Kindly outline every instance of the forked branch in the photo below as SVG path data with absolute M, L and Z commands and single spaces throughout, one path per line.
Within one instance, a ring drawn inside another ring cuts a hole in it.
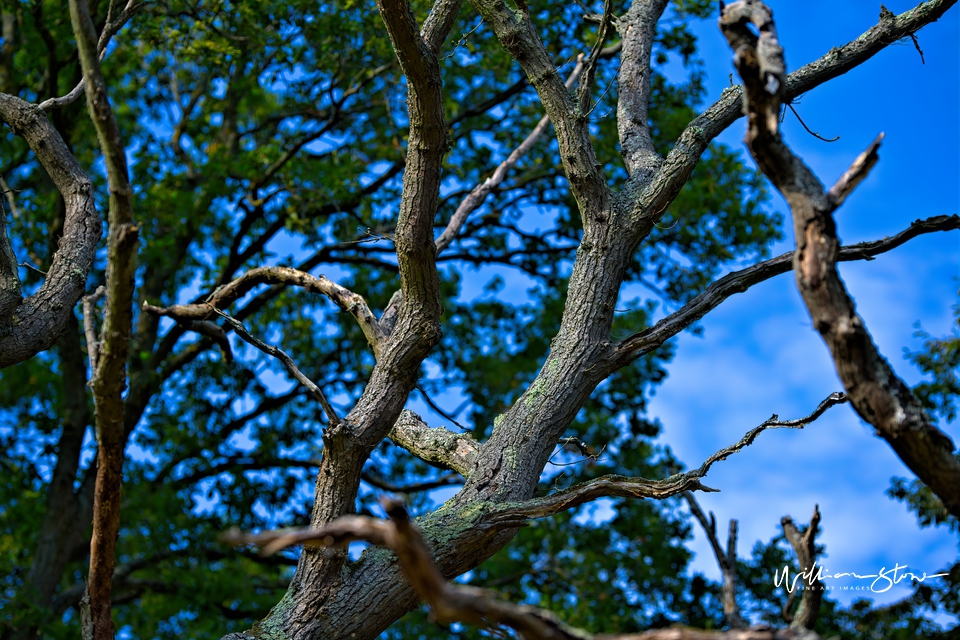
M 736 597 L 737 571 L 737 557 L 736 553 L 738 534 L 738 521 L 732 518 L 729 522 L 727 545 L 726 552 L 722 546 L 717 535 L 716 524 L 716 519 L 712 511 L 708 520 L 692 492 L 684 492 L 683 496 L 693 514 L 700 524 L 710 543 L 722 575 L 723 610 L 726 622 L 733 628 L 746 628 L 746 624 L 741 616 Z
M 952 515 L 960 516 L 960 464 L 953 441 L 933 424 L 908 386 L 899 378 L 877 348 L 836 270 L 840 250 L 833 212 L 877 161 L 877 152 L 882 136 L 877 138 L 828 193 L 816 176 L 782 141 L 776 117 L 783 99 L 786 79 L 783 57 L 770 10 L 758 0 L 745 0 L 727 6 L 719 24 L 735 53 L 735 64 L 744 81 L 748 119 L 746 142 L 758 165 L 785 198 L 792 212 L 797 249 L 793 257 L 793 268 L 800 292 L 816 329 L 829 347 L 836 369 L 854 408 L 861 418 L 873 425 L 906 465 L 938 496 Z M 884 16 L 880 23 L 895 22 L 898 18 Z M 750 27 L 751 23 L 759 32 L 759 38 Z
M 782 421 L 776 414 L 744 435 L 736 444 L 724 448 L 710 456 L 699 468 L 674 475 L 662 480 L 649 480 L 644 478 L 615 475 L 603 476 L 546 496 L 519 503 L 497 505 L 483 518 L 483 522 L 491 526 L 504 527 L 521 526 L 526 520 L 547 517 L 603 497 L 618 497 L 664 499 L 685 492 L 697 490 L 708 492 L 718 491 L 702 484 L 701 479 L 705 477 L 714 463 L 723 460 L 753 443 L 757 436 L 766 429 L 785 428 L 801 429 L 816 420 L 830 407 L 847 402 L 847 398 L 841 392 L 829 395 L 810 415 L 799 419 Z
M 434 562 L 431 551 L 399 501 L 385 499 L 382 504 L 390 520 L 383 520 L 362 516 L 345 516 L 319 529 L 267 532 L 257 535 L 246 535 L 234 530 L 223 537 L 232 544 L 253 544 L 261 547 L 261 554 L 268 555 L 296 544 L 326 547 L 362 540 L 388 548 L 396 554 L 403 574 L 420 597 L 432 608 L 434 617 L 440 623 L 460 622 L 487 629 L 510 628 L 526 640 L 703 640 L 816 640 L 819 636 L 794 630 L 775 630 L 768 627 L 720 632 L 675 628 L 628 635 L 596 635 L 566 626 L 553 612 L 534 607 L 514 604 L 501 600 L 491 591 L 447 582 Z
M 784 534 L 796 553 L 801 572 L 809 572 L 812 577 L 816 575 L 814 567 L 817 559 L 815 540 L 821 515 L 816 504 L 809 525 L 802 535 L 789 515 L 780 519 Z M 800 604 L 790 623 L 791 628 L 809 629 L 813 627 L 817 619 L 824 590 L 822 581 L 815 578 L 803 587 Z

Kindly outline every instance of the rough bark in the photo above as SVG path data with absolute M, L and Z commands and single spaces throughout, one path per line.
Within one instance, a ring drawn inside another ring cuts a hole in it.
M 876 346 L 836 270 L 839 242 L 833 212 L 876 163 L 882 133 L 828 192 L 813 173 L 783 142 L 777 125 L 786 77 L 783 56 L 770 10 L 760 2 L 751 0 L 728 5 L 721 18 L 721 27 L 735 53 L 736 65 L 744 83 L 747 100 L 748 124 L 746 142 L 758 165 L 783 195 L 791 210 L 797 247 L 793 257 L 793 268 L 799 290 L 815 327 L 830 350 L 838 374 L 856 412 L 886 440 L 904 463 L 937 495 L 951 514 L 960 517 L 960 462 L 953 441 L 931 421 L 908 386 L 896 374 Z M 880 24 L 895 24 L 901 19 L 884 13 Z M 751 24 L 759 30 L 759 37 L 747 26 Z
M 790 256 L 784 256 L 726 277 L 666 322 L 617 344 L 610 340 L 610 331 L 617 294 L 634 252 L 690 175 L 708 142 L 740 116 L 740 89 L 726 91 L 720 101 L 691 123 L 666 160 L 656 159 L 643 143 L 641 105 L 624 111 L 623 131 L 629 149 L 638 140 L 635 169 L 623 191 L 614 197 L 599 169 L 584 116 L 551 61 L 522 2 L 515 10 L 501 2 L 478 0 L 473 5 L 523 69 L 555 128 L 564 169 L 583 221 L 583 238 L 577 251 L 560 328 L 545 363 L 528 389 L 509 410 L 497 418 L 490 440 L 459 455 L 457 438 L 449 432 L 426 433 L 423 428 L 395 430 L 393 435 L 410 437 L 404 445 L 411 451 L 435 437 L 439 451 L 417 453 L 429 461 L 463 473 L 467 483 L 451 501 L 417 522 L 442 576 L 450 578 L 478 565 L 505 544 L 523 518 L 558 510 L 600 495 L 638 495 L 636 479 L 602 479 L 597 487 L 576 487 L 577 495 L 531 500 L 543 467 L 561 435 L 600 381 L 641 354 L 656 348 L 732 294 L 789 269 Z M 304 551 L 293 586 L 271 615 L 245 636 L 262 638 L 279 631 L 293 638 L 338 637 L 373 638 L 418 601 L 391 555 L 369 549 L 357 562 L 345 567 L 343 552 L 326 557 L 310 549 Z M 791 96 L 805 91 L 858 65 L 891 42 L 938 18 L 952 3 L 934 2 L 878 27 L 786 79 Z M 380 7 L 410 86 L 410 153 L 423 154 L 424 84 L 440 86 L 406 5 Z M 328 430 L 312 525 L 318 528 L 349 512 L 365 451 L 356 450 L 353 437 L 333 438 Z M 397 381 L 410 374 L 398 369 L 386 376 L 385 358 L 408 331 L 404 311 L 409 309 L 408 288 L 432 305 L 419 277 L 405 282 L 398 322 L 360 403 L 345 421 L 370 420 L 366 397 L 381 397 L 379 416 L 396 418 L 403 403 L 388 391 L 405 394 L 410 387 Z M 427 168 L 408 159 L 398 233 L 408 231 L 411 199 L 432 189 L 433 172 L 420 173 L 415 189 L 407 180 Z M 639 41 L 622 45 L 635 56 L 637 92 L 649 81 L 638 70 L 649 66 L 648 46 Z M 896 246 L 897 238 L 851 249 L 845 255 L 854 260 Z M 957 218 L 923 222 L 903 234 L 957 226 Z M 379 422 L 362 430 L 373 439 L 387 434 L 391 426 Z M 648 637 L 697 637 L 698 632 L 662 631 Z M 397 245 L 403 276 L 410 245 Z M 620 30 L 624 38 L 641 38 L 642 28 Z M 639 3 L 635 12 L 656 10 L 663 3 Z M 768 637 L 802 633 L 766 630 Z M 742 630 L 729 637 L 751 637 L 755 630 Z M 497 513 L 508 514 L 504 522 L 494 522 Z M 419 213 L 433 215 L 429 207 Z
M 25 140 L 63 197 L 65 212 L 62 236 L 42 286 L 33 296 L 19 300 L 19 280 L 10 269 L 0 270 L 0 311 L 7 311 L 0 314 L 0 369 L 20 362 L 56 344 L 69 327 L 73 307 L 83 294 L 86 280 L 101 233 L 101 221 L 94 205 L 94 196 L 91 181 L 69 150 L 58 132 L 38 107 L 10 95 L 0 94 L 0 119 Z M 11 253 L 6 256 L 6 262 L 10 261 Z
M 69 0 L 70 15 L 85 81 L 88 111 L 95 127 L 105 163 L 110 193 L 105 309 L 102 336 L 97 348 L 97 365 L 91 383 L 95 402 L 98 449 L 87 591 L 89 595 L 89 622 L 81 626 L 97 640 L 113 640 L 114 628 L 111 612 L 111 591 L 115 562 L 115 549 L 120 519 L 120 505 L 125 438 L 122 394 L 126 387 L 126 363 L 132 329 L 134 286 L 139 227 L 133 223 L 132 201 L 133 193 L 129 180 L 125 147 L 109 99 L 99 60 L 98 39 L 86 0 Z
M 794 549 L 800 566 L 800 570 L 814 572 L 814 567 L 817 557 L 815 546 L 815 540 L 821 515 L 816 505 L 809 525 L 801 535 L 790 516 L 783 517 L 781 523 L 785 536 Z M 800 603 L 790 624 L 790 628 L 801 629 L 812 629 L 817 619 L 824 591 L 824 586 L 822 580 L 816 579 L 803 587 Z

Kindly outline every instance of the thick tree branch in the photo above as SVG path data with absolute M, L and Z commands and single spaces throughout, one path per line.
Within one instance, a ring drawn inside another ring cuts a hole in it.
M 0 93 L 0 119 L 25 140 L 63 197 L 65 211 L 62 236 L 42 286 L 35 294 L 20 302 L 8 313 L 0 315 L 0 369 L 25 360 L 57 343 L 69 325 L 72 309 L 83 293 L 87 277 L 101 233 L 101 221 L 95 207 L 92 183 L 67 147 L 59 133 L 38 107 L 13 96 Z M 11 294 L 20 288 L 8 274 L 1 286 L 6 293 L 3 308 L 8 309 L 13 300 Z
M 713 454 L 697 469 L 673 475 L 663 480 L 649 480 L 644 478 L 615 475 L 603 476 L 548 495 L 518 503 L 506 503 L 494 506 L 483 519 L 484 524 L 501 527 L 521 526 L 524 520 L 547 517 L 603 497 L 650 498 L 660 500 L 685 492 L 698 490 L 708 492 L 720 491 L 701 484 L 701 479 L 705 477 L 714 463 L 722 460 L 752 444 L 758 435 L 767 429 L 784 428 L 795 428 L 800 429 L 816 420 L 830 407 L 847 402 L 847 398 L 840 392 L 829 395 L 809 416 L 793 420 L 781 421 L 776 414 L 747 433 L 740 441 Z
M 455 23 L 462 4 L 462 0 L 436 0 L 423 25 L 421 32 L 422 39 L 434 54 L 438 54 L 450 31 Z
M 632 175 L 640 173 L 637 178 L 646 179 L 662 165 L 663 159 L 655 152 L 649 128 L 648 115 L 651 86 L 650 81 L 651 70 L 650 57 L 657 30 L 657 24 L 667 5 L 668 0 L 637 0 L 632 2 L 626 14 L 617 21 L 617 27 L 622 37 L 623 47 L 620 70 L 617 115 L 621 152 L 627 171 Z
M 434 618 L 441 623 L 461 622 L 482 628 L 509 627 L 526 640 L 752 640 L 796 639 L 813 640 L 819 636 L 793 630 L 776 631 L 767 627 L 727 632 L 710 632 L 692 629 L 673 629 L 626 635 L 596 635 L 566 626 L 553 612 L 531 606 L 517 605 L 501 600 L 491 591 L 447 582 L 434 561 L 431 551 L 399 501 L 383 500 L 383 506 L 391 520 L 381 520 L 364 516 L 345 516 L 320 529 L 267 532 L 257 535 L 247 535 L 234 531 L 224 535 L 224 539 L 233 544 L 253 544 L 261 547 L 261 554 L 268 555 L 296 544 L 326 547 L 362 540 L 390 549 L 396 554 L 404 576 L 418 594 L 432 609 Z
M 726 89 L 718 100 L 688 125 L 671 151 L 662 167 L 637 200 L 635 212 L 637 218 L 652 216 L 642 230 L 645 235 L 662 214 L 688 179 L 702 154 L 713 139 L 743 115 L 742 86 Z M 939 19 L 958 0 L 933 0 L 924 3 L 898 16 L 884 17 L 874 26 L 854 40 L 840 47 L 836 47 L 820 58 L 802 67 L 786 77 L 782 100 L 788 102 L 818 86 L 859 66 L 888 46 L 915 33 L 925 26 Z
M 735 63 L 744 82 L 748 108 L 747 144 L 758 165 L 783 195 L 792 211 L 797 248 L 792 263 L 798 287 L 815 327 L 828 346 L 840 378 L 858 415 L 877 429 L 901 459 L 943 502 L 949 513 L 960 517 L 960 462 L 953 441 L 931 421 L 908 386 L 896 374 L 876 346 L 836 270 L 839 242 L 832 212 L 877 160 L 876 155 L 882 136 L 877 138 L 828 194 L 812 171 L 783 143 L 777 126 L 785 76 L 782 52 L 769 8 L 756 0 L 728 4 L 719 24 L 735 53 Z M 748 26 L 751 22 L 760 31 L 759 39 Z M 898 20 L 890 17 L 881 17 L 881 25 Z
M 734 629 L 745 628 L 747 625 L 741 616 L 736 597 L 737 571 L 737 556 L 736 552 L 738 533 L 738 520 L 730 519 L 728 533 L 727 548 L 725 552 L 719 540 L 716 529 L 716 519 L 712 511 L 708 520 L 692 492 L 683 492 L 683 496 L 693 514 L 700 524 L 710 543 L 722 575 L 722 587 L 724 616 L 727 623 Z
M 414 412 L 405 409 L 401 414 L 388 436 L 394 444 L 406 450 L 418 458 L 434 466 L 455 471 L 465 478 L 469 476 L 476 462 L 480 444 L 467 435 L 455 433 L 443 428 L 431 428 Z
M 503 46 L 522 67 L 529 81 L 537 91 L 546 112 L 554 126 L 560 150 L 560 155 L 572 193 L 577 201 L 586 227 L 592 223 L 586 212 L 605 210 L 609 194 L 606 179 L 601 170 L 589 131 L 589 120 L 579 109 L 538 36 L 536 29 L 526 9 L 513 10 L 505 2 L 494 0 L 474 0 L 473 4 L 487 23 L 491 25 Z
M 677 311 L 658 321 L 655 325 L 622 340 L 612 351 L 610 362 L 616 369 L 638 357 L 657 349 L 665 342 L 704 316 L 733 294 L 745 292 L 754 285 L 791 270 L 795 252 L 788 252 L 781 255 L 724 276 L 709 285 L 705 291 L 694 298 Z M 906 229 L 893 236 L 839 248 L 837 261 L 871 260 L 875 257 L 902 245 L 914 238 L 927 233 L 960 229 L 960 215 L 938 216 L 915 221 Z

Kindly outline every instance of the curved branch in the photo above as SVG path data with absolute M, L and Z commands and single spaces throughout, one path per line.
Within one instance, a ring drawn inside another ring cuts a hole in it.
M 346 289 L 322 275 L 316 277 L 294 268 L 278 266 L 255 268 L 229 283 L 218 288 L 202 303 L 175 305 L 163 308 L 143 303 L 143 311 L 158 315 L 171 317 L 179 322 L 208 320 L 217 317 L 217 309 L 224 309 L 260 284 L 298 286 L 310 292 L 325 295 L 341 309 L 353 315 L 375 353 L 379 351 L 384 338 L 379 323 L 362 296 Z
M 0 94 L 0 119 L 25 140 L 63 197 L 65 208 L 63 233 L 44 282 L 36 293 L 17 304 L 10 313 L 0 317 L 0 369 L 22 361 L 54 345 L 68 328 L 73 307 L 83 294 L 87 275 L 91 266 L 102 229 L 100 217 L 95 207 L 92 182 L 67 147 L 59 133 L 37 106 L 10 95 Z

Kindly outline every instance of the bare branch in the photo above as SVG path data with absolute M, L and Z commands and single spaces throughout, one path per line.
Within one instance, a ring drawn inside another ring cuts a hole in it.
M 960 464 L 953 441 L 929 419 L 913 392 L 897 375 L 876 346 L 836 270 L 839 242 L 832 213 L 877 160 L 878 137 L 827 194 L 817 177 L 782 141 L 775 115 L 783 98 L 784 73 L 783 56 L 769 9 L 756 0 L 728 5 L 719 23 L 736 54 L 735 63 L 744 82 L 748 111 L 746 142 L 758 165 L 784 196 L 792 212 L 797 249 L 792 261 L 798 287 L 815 327 L 828 346 L 840 378 L 858 415 L 877 429 L 904 463 L 938 496 L 952 515 L 960 516 Z M 888 16 L 881 16 L 881 27 L 902 20 Z M 760 31 L 759 38 L 746 26 L 751 21 Z M 920 13 L 939 3 L 931 2 L 913 12 Z
M 623 39 L 623 48 L 619 78 L 619 97 L 617 110 L 618 128 L 622 156 L 628 172 L 632 175 L 640 173 L 637 177 L 643 179 L 661 166 L 663 159 L 655 152 L 649 128 L 648 113 L 651 87 L 650 82 L 650 60 L 652 47 L 655 39 L 658 20 L 668 4 L 667 0 L 637 0 L 632 2 L 627 12 L 616 24 Z
M 783 516 L 781 523 L 785 536 L 794 549 L 797 556 L 801 571 L 808 571 L 815 575 L 814 568 L 817 557 L 815 546 L 815 540 L 821 515 L 816 504 L 810 523 L 805 532 L 801 535 L 790 516 Z M 822 580 L 815 579 L 803 588 L 800 604 L 790 623 L 791 628 L 812 629 L 817 619 L 824 590 Z
M 794 630 L 777 631 L 766 627 L 726 632 L 716 632 L 679 628 L 626 635 L 596 635 L 566 626 L 553 612 L 534 607 L 514 604 L 498 599 L 495 593 L 483 589 L 446 582 L 435 563 L 430 550 L 399 501 L 383 499 L 382 504 L 391 520 L 381 520 L 363 516 L 345 516 L 319 529 L 282 530 L 251 535 L 232 530 L 223 536 L 224 540 L 234 545 L 249 544 L 260 546 L 262 554 L 268 555 L 296 544 L 326 547 L 362 540 L 388 548 L 396 554 L 403 574 L 420 597 L 432 608 L 435 619 L 441 623 L 462 622 L 483 628 L 509 627 L 526 640 L 781 640 L 795 639 L 814 640 L 819 636 Z
M 736 599 L 737 569 L 736 551 L 738 522 L 734 519 L 730 520 L 728 533 L 727 550 L 724 551 L 717 536 L 715 518 L 712 511 L 708 520 L 692 492 L 683 492 L 683 497 L 689 505 L 691 512 L 700 523 L 710 543 L 722 574 L 723 586 L 723 606 L 725 619 L 730 626 L 735 629 L 746 628 L 747 625 L 741 616 Z
M 133 0 L 129 0 L 120 15 L 113 19 L 108 16 L 107 22 L 99 37 L 97 47 L 98 59 L 102 61 L 106 53 L 106 49 L 114 35 L 141 9 L 149 3 L 143 2 L 134 5 Z M 84 93 L 85 85 L 85 78 L 82 78 L 78 84 L 67 94 L 60 97 L 47 99 L 38 105 L 40 109 L 46 112 L 57 108 L 61 108 L 74 102 Z
M 840 47 L 836 47 L 820 58 L 802 67 L 786 77 L 782 98 L 787 102 L 808 91 L 859 66 L 888 46 L 916 32 L 925 26 L 939 19 L 958 0 L 931 0 L 897 16 L 882 18 L 879 23 L 855 39 Z M 636 217 L 653 216 L 653 220 L 646 223 L 653 226 L 688 179 L 702 154 L 713 139 L 743 115 L 742 86 L 726 89 L 719 99 L 686 127 L 662 167 L 637 201 Z
M 657 349 L 665 342 L 701 318 L 733 294 L 744 292 L 754 285 L 791 270 L 795 252 L 788 252 L 779 256 L 731 273 L 711 283 L 704 292 L 695 297 L 680 309 L 657 322 L 654 326 L 628 337 L 614 347 L 610 361 L 615 368 L 625 365 L 637 357 Z M 960 229 L 960 215 L 933 217 L 915 221 L 908 228 L 893 236 L 839 248 L 837 261 L 871 260 L 876 256 L 891 250 L 918 236 L 928 233 Z
M 240 321 L 217 309 L 218 314 L 223 317 L 241 339 L 267 354 L 278 359 L 296 380 L 301 383 L 321 406 L 327 418 L 328 425 L 337 426 L 341 421 L 319 386 L 302 373 L 291 358 L 280 348 L 265 343 L 251 335 Z
M 149 313 L 170 317 L 178 321 L 205 320 L 216 317 L 218 309 L 224 309 L 260 284 L 298 286 L 310 292 L 325 295 L 341 309 L 353 315 L 375 353 L 379 351 L 385 337 L 376 318 L 362 296 L 346 289 L 322 275 L 315 277 L 303 271 L 288 267 L 277 266 L 256 268 L 214 291 L 203 303 L 171 306 L 162 308 L 144 303 L 142 308 Z
M 534 498 L 521 503 L 497 505 L 482 519 L 484 523 L 500 527 L 521 526 L 524 520 L 547 517 L 603 497 L 619 497 L 665 499 L 681 493 L 697 490 L 708 492 L 720 491 L 701 484 L 700 480 L 705 477 L 714 463 L 723 460 L 753 443 L 757 436 L 766 429 L 787 428 L 801 429 L 816 420 L 830 407 L 847 402 L 846 398 L 841 392 L 829 395 L 809 416 L 793 420 L 781 421 L 776 414 L 762 424 L 748 432 L 740 441 L 713 454 L 697 469 L 673 475 L 663 480 L 649 480 L 644 478 L 609 475 L 591 480 L 540 498 Z
M 443 428 L 431 428 L 416 414 L 406 409 L 401 414 L 388 436 L 393 442 L 422 460 L 434 466 L 455 471 L 465 478 L 469 476 L 476 462 L 481 445 L 468 435 L 455 433 Z
M 447 226 L 436 241 L 438 255 L 450 245 L 452 241 L 456 238 L 469 215 L 481 206 L 488 195 L 506 179 L 507 175 L 524 155 L 529 152 L 543 133 L 548 128 L 550 121 L 549 116 L 544 116 L 532 131 L 514 151 L 496 168 L 491 176 L 475 187 L 461 202 L 452 216 Z M 584 62 L 582 54 L 578 59 L 576 66 L 568 77 L 565 84 L 569 89 L 576 83 L 584 68 Z
M 878 154 L 879 147 L 884 137 L 882 132 L 865 151 L 861 153 L 827 193 L 827 197 L 833 208 L 838 208 L 846 198 L 866 176 L 879 159 Z

